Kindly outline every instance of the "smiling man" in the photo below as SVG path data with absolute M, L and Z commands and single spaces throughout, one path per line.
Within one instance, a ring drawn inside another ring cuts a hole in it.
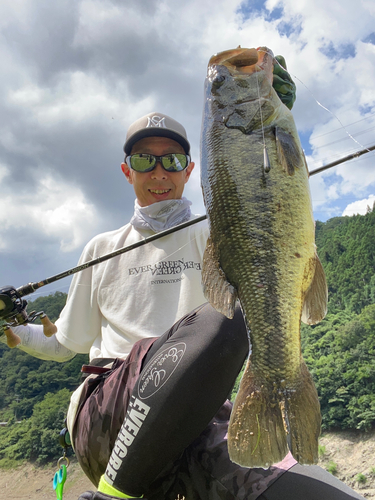
M 204 299 L 201 284 L 201 269 L 208 233 L 207 223 L 201 222 L 78 273 L 73 278 L 66 305 L 56 323 L 57 333 L 47 339 L 38 324 L 14 328 L 22 341 L 18 347 L 36 357 L 64 361 L 79 353 L 90 353 L 90 364 L 84 370 L 89 376 L 72 396 L 67 419 L 71 440 L 81 467 L 99 491 L 82 493 L 79 500 L 111 500 L 123 498 L 207 500 L 348 500 L 360 497 L 320 467 L 300 467 L 289 453 L 281 463 L 264 470 L 241 467 L 229 460 L 226 438 L 231 407 L 227 398 L 249 350 L 247 332 L 239 306 L 232 321 L 216 311 Z M 190 158 L 190 147 L 184 126 L 163 113 L 149 113 L 129 127 L 124 148 L 126 161 L 120 166 L 136 195 L 134 214 L 129 223 L 116 230 L 98 235 L 87 244 L 80 259 L 80 264 L 141 240 L 148 236 L 193 218 L 188 200 L 181 195 L 195 165 Z
M 80 396 L 80 408 L 70 429 L 77 456 L 86 473 L 98 487 L 99 492 L 82 494 L 81 499 L 125 498 L 145 496 L 157 499 L 199 495 L 191 481 L 182 479 L 187 472 L 186 459 L 192 452 L 186 448 L 198 437 L 225 401 L 248 352 L 247 332 L 239 308 L 233 320 L 228 320 L 205 302 L 201 286 L 201 266 L 208 233 L 205 221 L 179 231 L 116 259 L 92 271 L 98 277 L 80 277 L 74 282 L 68 303 L 57 323 L 59 341 L 73 350 L 78 350 L 77 341 L 89 345 L 83 336 L 90 336 L 92 364 L 102 364 L 128 355 L 124 363 L 114 362 L 105 380 L 90 382 L 99 385 L 92 395 L 87 382 Z M 190 157 L 190 147 L 184 127 L 172 118 L 161 113 L 149 113 L 130 126 L 124 147 L 125 160 L 120 167 L 136 195 L 134 214 L 129 224 L 117 231 L 98 236 L 86 247 L 82 261 L 126 245 L 195 217 L 190 210 L 191 203 L 181 195 L 194 167 Z M 83 313 L 75 308 L 90 295 L 91 306 L 86 321 L 89 326 L 73 333 L 72 326 Z M 209 433 L 222 447 L 225 442 L 225 425 L 218 434 L 213 423 Z M 292 462 L 288 459 L 284 467 L 274 469 L 275 477 L 282 474 Z M 102 317 L 101 324 L 93 328 L 96 308 Z M 220 409 L 225 422 L 229 414 L 230 404 Z M 202 439 L 200 445 L 193 448 L 197 454 L 205 445 Z M 96 288 L 94 300 L 87 287 Z M 69 422 L 73 422 L 71 404 Z
M 181 199 L 185 184 L 188 180 L 194 167 L 194 163 L 190 161 L 190 157 L 179 143 L 172 139 L 165 137 L 150 137 L 139 140 L 135 143 L 131 150 L 131 154 L 126 157 L 126 163 L 120 165 L 129 183 L 133 185 L 138 204 L 142 207 L 144 207 L 160 201 L 177 199 Z

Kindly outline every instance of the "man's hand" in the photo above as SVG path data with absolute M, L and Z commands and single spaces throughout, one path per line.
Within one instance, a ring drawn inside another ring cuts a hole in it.
M 279 97 L 284 104 L 291 110 L 296 98 L 296 86 L 290 75 L 287 71 L 286 63 L 284 57 L 280 55 L 275 57 L 275 61 L 273 71 L 273 86 Z

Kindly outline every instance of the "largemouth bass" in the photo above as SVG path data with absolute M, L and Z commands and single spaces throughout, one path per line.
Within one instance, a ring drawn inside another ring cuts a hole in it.
M 324 272 L 316 253 L 313 215 L 310 197 L 307 166 L 291 112 L 280 100 L 272 86 L 273 56 L 269 48 L 245 49 L 238 48 L 214 55 L 209 62 L 206 83 L 206 97 L 201 140 L 201 181 L 211 234 L 205 251 L 202 276 L 205 295 L 214 307 L 228 317 L 232 317 L 238 297 L 249 330 L 251 351 L 234 405 L 228 433 L 228 446 L 231 460 L 241 465 L 251 467 L 266 467 L 283 459 L 289 450 L 302 465 L 316 463 L 318 456 L 318 439 L 321 424 L 320 407 L 315 386 L 301 355 L 300 320 L 313 325 L 326 316 L 327 288 Z

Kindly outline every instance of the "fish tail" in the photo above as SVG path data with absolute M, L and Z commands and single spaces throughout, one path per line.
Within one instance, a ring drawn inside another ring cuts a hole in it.
M 230 459 L 241 466 L 252 467 L 267 467 L 282 460 L 288 452 L 287 436 L 285 431 L 283 415 L 280 407 L 275 400 L 275 396 L 272 390 L 267 389 L 264 385 L 258 383 L 248 363 L 243 376 L 231 416 L 228 432 L 228 448 Z
M 228 429 L 228 448 L 230 459 L 234 462 L 246 467 L 268 467 L 273 464 L 280 462 L 290 450 L 294 458 L 301 464 L 312 464 L 317 462 L 318 456 L 318 439 L 320 432 L 321 419 L 319 402 L 315 386 L 304 362 L 301 363 L 301 372 L 296 385 L 293 389 L 267 385 L 257 380 L 248 364 L 241 381 L 240 388 L 235 401 Z
M 318 459 L 318 442 L 321 426 L 321 416 L 318 395 L 311 376 L 304 362 L 302 362 L 301 369 L 300 382 L 294 391 L 289 391 L 284 400 L 280 402 L 280 406 L 288 436 L 288 446 L 294 458 L 301 464 L 307 465 L 317 463 Z

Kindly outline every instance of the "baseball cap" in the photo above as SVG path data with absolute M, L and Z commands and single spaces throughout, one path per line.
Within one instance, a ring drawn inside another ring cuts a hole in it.
M 127 132 L 124 150 L 127 155 L 131 153 L 131 150 L 134 144 L 141 139 L 152 136 L 167 137 L 176 141 L 184 148 L 186 154 L 189 154 L 190 150 L 190 146 L 185 128 L 178 122 L 172 118 L 160 112 L 152 112 L 140 118 L 130 125 Z

